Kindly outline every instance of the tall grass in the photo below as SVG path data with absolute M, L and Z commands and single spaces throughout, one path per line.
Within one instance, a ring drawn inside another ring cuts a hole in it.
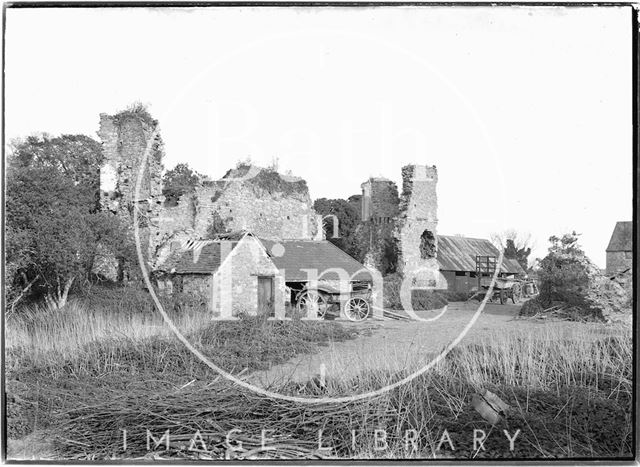
M 9 317 L 6 322 L 6 349 L 21 347 L 27 348 L 33 357 L 55 353 L 67 359 L 74 356 L 89 343 L 102 340 L 120 338 L 139 340 L 155 336 L 168 336 L 172 332 L 159 313 L 143 313 L 135 312 L 123 313 L 111 312 L 102 308 L 90 308 L 79 301 L 72 301 L 62 309 L 52 309 L 45 306 L 30 306 Z M 211 316 L 196 309 L 189 309 L 183 312 L 169 312 L 170 317 L 176 326 L 183 332 L 190 332 L 201 328 L 211 322 Z
M 506 333 L 494 332 L 476 342 L 454 348 L 451 355 L 440 364 L 437 372 L 464 379 L 478 387 L 494 383 L 557 391 L 569 387 L 577 387 L 601 389 L 605 385 L 613 385 L 613 390 L 631 392 L 631 363 L 633 357 L 632 340 L 628 329 L 621 327 L 604 328 L 596 327 L 576 327 L 568 332 L 566 328 L 547 326 L 532 333 L 531 329 Z
M 146 456 L 145 427 L 159 434 L 167 429 L 184 437 L 199 430 L 217 446 L 208 453 L 186 452 L 184 445 L 171 445 L 170 455 L 219 459 L 228 454 L 221 442 L 229 429 L 242 429 L 246 440 L 259 443 L 262 429 L 274 429 L 276 440 L 313 451 L 317 445 L 319 428 L 333 448 L 328 455 L 346 458 L 523 457 L 529 458 L 631 455 L 632 340 L 628 329 L 579 325 L 569 328 L 552 325 L 508 333 L 493 332 L 459 345 L 432 370 L 384 394 L 358 402 L 308 405 L 271 399 L 229 385 L 201 363 L 170 334 L 159 315 L 146 313 L 109 313 L 107 306 L 92 310 L 78 302 L 58 311 L 32 309 L 7 321 L 7 388 L 10 437 L 21 436 L 39 428 L 56 440 L 57 456 L 69 458 L 101 458 Z M 171 314 L 190 340 L 226 369 L 251 371 L 284 362 L 301 353 L 317 352 L 318 346 L 354 337 L 356 333 L 334 323 L 274 322 L 258 316 L 230 323 L 210 323 L 205 314 L 186 311 Z M 347 355 L 344 365 L 370 369 L 331 374 L 323 385 L 313 378 L 304 384 L 282 382 L 273 390 L 299 396 L 347 396 L 375 390 L 401 379 L 420 364 L 417 356 L 407 355 L 405 370 L 375 368 L 372 355 Z M 486 389 L 496 392 L 512 409 L 499 424 L 492 428 L 470 405 L 471 396 Z M 495 433 L 482 452 L 473 449 L 471 436 L 475 428 Z M 522 432 L 515 452 L 511 452 L 500 433 L 505 429 Z M 451 435 L 457 451 L 436 450 L 439 438 L 445 427 Z M 127 452 L 121 451 L 121 427 L 143 433 L 130 439 Z M 404 435 L 408 429 L 418 431 L 418 448 L 408 450 Z M 375 435 L 376 428 L 386 432 L 386 449 L 380 450 Z M 358 434 L 355 443 L 351 442 L 352 430 Z M 243 455 L 250 456 L 250 441 Z

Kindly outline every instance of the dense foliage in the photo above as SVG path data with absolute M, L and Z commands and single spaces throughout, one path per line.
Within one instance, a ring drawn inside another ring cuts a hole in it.
M 86 136 L 78 135 L 64 135 L 60 137 L 31 137 L 18 143 L 8 160 L 6 189 L 6 236 L 7 298 L 11 307 L 27 296 L 44 297 L 54 308 L 65 304 L 71 286 L 90 280 L 93 266 L 101 253 L 108 250 L 117 258 L 127 262 L 133 252 L 125 227 L 113 216 L 99 211 L 99 165 L 102 158 L 99 144 Z
M 553 300 L 563 298 L 564 291 L 586 287 L 589 278 L 590 268 L 594 268 L 578 243 L 579 234 L 574 231 L 561 237 L 553 236 L 549 238 L 551 245 L 548 250 L 548 255 L 540 261 L 538 275 L 540 282 L 541 299 Z
M 198 184 L 202 176 L 192 169 L 185 163 L 179 163 L 172 169 L 167 171 L 163 177 L 163 188 L 162 192 L 168 205 L 176 205 L 179 199 L 184 195 L 193 192 Z
M 323 217 L 323 226 L 326 239 L 350 255 L 362 262 L 364 251 L 356 234 L 356 230 L 360 222 L 359 199 L 351 200 L 321 198 L 314 201 L 314 208 L 317 213 Z

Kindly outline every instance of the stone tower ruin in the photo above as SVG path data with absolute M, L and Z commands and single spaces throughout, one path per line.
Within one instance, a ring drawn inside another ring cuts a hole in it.
M 362 192 L 361 202 L 362 226 L 360 230 L 361 242 L 367 246 L 367 252 L 363 262 L 368 266 L 374 267 L 384 274 L 395 272 L 397 267 L 397 242 L 394 236 L 395 223 L 399 212 L 399 203 L 398 190 L 395 183 L 383 177 L 373 177 L 361 184 Z
M 412 285 L 421 288 L 437 286 L 439 273 L 439 268 L 437 260 L 437 196 L 436 192 L 437 176 L 437 170 L 435 166 L 414 165 L 406 165 L 402 170 L 403 189 L 399 206 L 400 212 L 396 226 L 396 236 L 399 242 L 398 270 L 406 277 L 412 277 Z
M 154 223 L 162 208 L 163 199 L 162 192 L 162 160 L 164 152 L 162 140 L 158 132 L 158 123 L 143 109 L 134 109 L 121 112 L 113 116 L 101 113 L 98 135 L 101 139 L 104 159 L 100 171 L 100 198 L 102 209 L 114 213 L 133 229 L 134 210 L 138 209 L 138 220 L 142 250 L 147 256 L 147 260 L 153 257 L 153 252 L 156 246 L 154 240 Z M 136 185 L 147 148 L 149 151 L 140 186 L 139 192 L 136 194 Z
M 412 286 L 416 288 L 436 287 L 438 283 L 439 271 L 437 260 L 437 197 L 436 193 L 437 171 L 435 166 L 415 165 L 408 165 L 402 168 L 402 193 L 399 197 L 396 183 L 384 178 L 370 178 L 361 185 L 362 191 L 361 205 L 362 223 L 359 229 L 363 244 L 368 245 L 365 264 L 376 268 L 384 274 L 399 273 L 411 278 Z

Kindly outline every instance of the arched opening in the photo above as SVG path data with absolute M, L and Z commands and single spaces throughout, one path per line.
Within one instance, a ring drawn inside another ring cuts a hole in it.
M 434 233 L 426 229 L 422 234 L 420 238 L 420 244 L 419 249 L 421 258 L 424 259 L 434 258 L 436 254 L 436 239 Z

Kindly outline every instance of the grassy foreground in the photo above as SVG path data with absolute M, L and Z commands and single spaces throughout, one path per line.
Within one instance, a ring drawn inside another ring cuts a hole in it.
M 295 457 L 392 458 L 493 457 L 560 458 L 630 456 L 633 451 L 631 414 L 632 344 L 629 331 L 611 327 L 578 327 L 570 334 L 547 326 L 545 333 L 488 334 L 485 339 L 457 347 L 434 370 L 379 396 L 355 402 L 311 404 L 275 400 L 231 385 L 203 364 L 166 331 L 159 316 L 113 316 L 75 306 L 47 315 L 13 317 L 7 324 L 7 386 L 9 438 L 18 439 L 35 432 L 53 442 L 49 447 L 54 458 L 87 459 L 182 457 L 206 459 L 268 457 Z M 217 364 L 240 375 L 286 361 L 299 353 L 315 352 L 324 342 L 354 338 L 354 332 L 335 323 L 275 322 L 252 318 L 230 323 L 206 323 L 200 314 L 175 314 L 175 323 Z M 301 396 L 346 396 L 377 389 L 405 375 L 371 371 L 353 378 L 280 387 L 280 392 Z M 473 394 L 488 388 L 510 405 L 507 416 L 493 427 L 469 406 Z M 475 435 L 488 435 L 482 447 L 473 444 Z M 262 450 L 261 438 L 278 447 L 274 450 Z M 512 437 L 517 433 L 512 451 L 504 430 Z M 169 430 L 169 438 L 161 438 Z

